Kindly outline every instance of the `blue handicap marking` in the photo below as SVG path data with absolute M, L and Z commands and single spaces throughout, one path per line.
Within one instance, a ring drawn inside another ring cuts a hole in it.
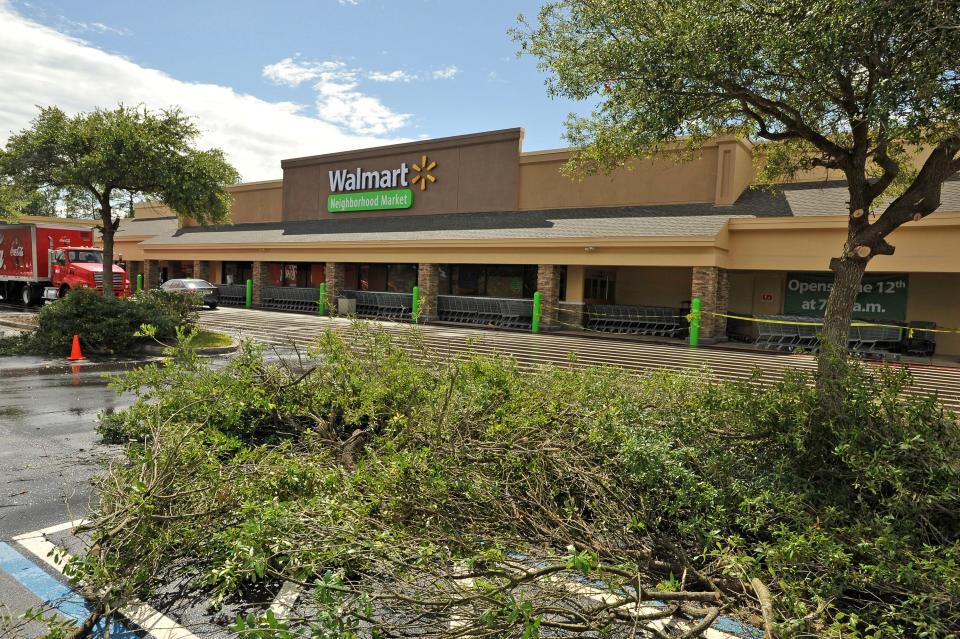
M 80 624 L 87 618 L 91 610 L 82 596 L 50 575 L 46 571 L 26 557 L 9 544 L 0 541 L 0 569 L 6 573 L 45 603 L 53 605 L 60 614 Z M 118 621 L 111 619 L 109 637 L 117 639 L 135 639 L 140 636 Z M 94 628 L 92 637 L 104 637 L 106 624 L 102 619 Z

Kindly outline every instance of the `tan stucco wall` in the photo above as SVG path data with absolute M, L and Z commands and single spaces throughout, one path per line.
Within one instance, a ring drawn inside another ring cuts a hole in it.
M 125 261 L 141 261 L 145 259 L 145 255 L 141 243 L 146 238 L 142 237 L 136 238 L 122 238 L 115 236 L 114 248 L 114 252 L 117 256 L 122 255 Z
M 910 275 L 907 304 L 907 321 L 934 321 L 941 327 L 960 328 L 960 274 L 954 273 L 944 274 L 920 273 Z M 936 351 L 938 355 L 960 355 L 960 334 L 938 333 L 936 337 L 937 344 Z
M 618 267 L 616 271 L 615 298 L 617 304 L 677 307 L 691 298 L 692 269 L 680 267 Z
M 575 180 L 560 173 L 561 168 L 569 158 L 569 152 L 564 151 L 523 154 L 520 159 L 519 210 L 531 210 L 601 206 L 615 206 L 701 202 L 713 202 L 717 186 L 717 146 L 707 146 L 696 160 L 679 164 L 669 159 L 634 161 L 629 168 L 616 169 L 608 175 L 597 175 Z
M 783 300 L 786 282 L 786 271 L 760 271 L 754 272 L 730 271 L 728 275 L 730 288 L 729 294 L 728 309 L 729 313 L 740 314 L 769 315 L 782 313 L 783 309 Z
M 228 186 L 226 190 L 230 193 L 232 201 L 230 223 L 237 224 L 280 221 L 282 213 L 283 180 L 272 180 Z M 143 202 L 135 205 L 136 218 L 141 219 L 176 216 L 176 214 L 170 207 L 158 202 Z M 183 227 L 197 226 L 193 220 L 185 219 L 179 224 Z
M 846 235 L 846 218 L 842 216 L 813 216 L 800 218 L 742 219 L 731 220 L 727 246 L 728 251 L 721 264 L 730 269 L 751 270 L 766 270 L 770 269 L 822 271 L 828 269 L 830 260 L 842 250 Z M 871 261 L 868 270 L 875 272 L 960 272 L 960 253 L 957 249 L 960 236 L 960 213 L 937 213 L 922 221 L 909 223 L 893 232 L 888 239 L 897 248 L 893 256 L 878 256 Z
M 174 214 L 170 208 L 159 202 L 139 202 L 134 205 L 135 217 L 139 219 L 145 219 L 170 216 Z
M 583 265 L 572 265 L 567 267 L 565 297 L 564 301 L 576 303 L 583 303 L 584 283 L 584 273 L 585 269 Z
M 267 182 L 249 183 L 229 188 L 233 202 L 231 209 L 231 219 L 233 224 L 280 221 L 282 217 L 283 180 L 275 180 Z

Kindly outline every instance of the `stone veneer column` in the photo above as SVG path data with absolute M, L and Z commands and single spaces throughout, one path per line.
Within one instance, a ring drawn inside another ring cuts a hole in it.
M 327 262 L 325 266 L 325 276 L 328 314 L 334 315 L 338 313 L 337 302 L 338 295 L 343 291 L 345 282 L 345 263 Z
M 252 265 L 252 280 L 253 286 L 252 297 L 252 301 L 254 308 L 260 308 L 262 305 L 264 289 L 268 284 L 269 272 L 269 263 L 265 262 L 255 261 Z
M 546 265 L 540 264 L 538 268 L 537 277 L 537 289 L 540 293 L 542 307 L 540 324 L 542 328 L 558 328 L 558 317 L 560 282 L 560 265 Z
M 194 260 L 193 265 L 193 277 L 195 278 L 209 281 L 211 270 L 209 261 L 198 260 Z
M 418 265 L 418 284 L 420 296 L 420 319 L 422 322 L 437 321 L 438 315 L 439 272 L 440 266 L 436 264 L 428 264 L 422 263 Z
M 143 263 L 144 289 L 155 289 L 160 287 L 160 263 L 156 260 L 145 260 Z
M 701 301 L 701 310 L 724 314 L 728 313 L 729 281 L 726 269 L 715 267 L 693 267 L 691 297 L 695 298 L 699 297 Z M 701 340 L 714 341 L 726 339 L 726 318 L 702 313 L 701 320 L 700 336 Z

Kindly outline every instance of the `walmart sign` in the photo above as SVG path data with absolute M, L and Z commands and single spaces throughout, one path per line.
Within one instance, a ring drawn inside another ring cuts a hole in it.
M 431 172 L 438 166 L 436 161 L 428 162 L 428 157 L 423 155 L 419 164 L 402 162 L 397 169 L 376 170 L 368 171 L 359 167 L 354 170 L 343 169 L 329 171 L 330 194 L 328 196 L 328 211 L 332 213 L 352 211 L 368 211 L 410 208 L 413 204 L 413 191 L 409 186 L 418 185 L 420 191 L 426 191 L 428 183 L 434 183 L 438 180 Z

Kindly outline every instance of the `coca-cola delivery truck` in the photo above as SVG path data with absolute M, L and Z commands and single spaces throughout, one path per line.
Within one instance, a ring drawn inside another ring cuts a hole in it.
M 27 306 L 46 300 L 58 299 L 74 288 L 83 287 L 103 290 L 103 251 L 93 246 L 93 230 L 53 224 L 0 224 L 0 296 L 5 300 L 18 300 Z M 129 295 L 130 284 L 123 269 L 112 264 L 112 284 L 115 295 L 121 297 Z

